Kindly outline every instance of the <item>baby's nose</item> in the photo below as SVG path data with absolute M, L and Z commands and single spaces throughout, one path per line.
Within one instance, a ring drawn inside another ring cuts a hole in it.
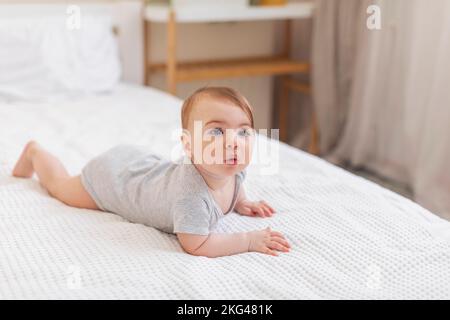
M 237 146 L 237 132 L 234 131 L 236 130 L 227 130 L 226 139 L 225 143 L 227 148 L 236 148 Z

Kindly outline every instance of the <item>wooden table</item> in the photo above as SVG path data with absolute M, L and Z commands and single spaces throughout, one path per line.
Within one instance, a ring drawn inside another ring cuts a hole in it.
M 177 83 L 193 81 L 248 76 L 282 75 L 282 91 L 280 97 L 280 113 L 279 117 L 280 139 L 285 141 L 287 137 L 288 109 L 289 103 L 289 89 L 309 94 L 310 88 L 308 84 L 302 84 L 293 80 L 290 75 L 298 73 L 309 73 L 310 67 L 309 62 L 297 61 L 290 57 L 291 47 L 291 23 L 292 19 L 308 18 L 312 16 L 313 4 L 309 2 L 291 3 L 284 6 L 263 7 L 259 6 L 250 6 L 238 9 L 234 7 L 218 6 L 212 5 L 208 7 L 170 7 L 166 5 L 145 5 L 143 12 L 144 34 L 144 70 L 145 84 L 149 85 L 150 73 L 165 72 L 168 93 L 176 95 Z M 236 59 L 216 60 L 204 60 L 186 63 L 177 61 L 176 51 L 177 37 L 177 23 L 184 23 L 228 22 L 235 21 L 260 21 L 263 20 L 285 20 L 284 44 L 282 52 L 278 55 L 263 57 L 248 57 Z M 149 59 L 149 36 L 151 23 L 167 23 L 167 57 L 166 63 L 152 63 Z

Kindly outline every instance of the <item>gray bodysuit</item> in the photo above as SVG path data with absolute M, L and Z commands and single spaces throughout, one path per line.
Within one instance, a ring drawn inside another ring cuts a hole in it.
M 132 222 L 154 227 L 162 231 L 170 233 L 186 233 L 202 235 L 208 235 L 211 229 L 224 214 L 211 195 L 203 178 L 191 162 L 184 164 L 181 157 L 176 163 L 146 151 L 143 147 L 130 145 L 119 145 L 101 154 L 90 161 L 82 170 L 81 179 L 83 185 L 101 210 L 115 213 Z M 236 175 L 236 181 L 233 199 L 230 208 L 226 213 L 231 212 L 234 208 L 239 190 L 245 177 L 245 170 Z

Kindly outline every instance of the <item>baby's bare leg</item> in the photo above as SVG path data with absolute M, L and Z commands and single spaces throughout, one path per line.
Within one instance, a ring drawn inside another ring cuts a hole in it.
M 94 209 L 99 209 L 91 197 L 84 188 L 81 182 L 80 176 L 70 176 L 60 161 L 54 156 L 41 147 L 38 143 L 31 141 L 25 147 L 13 171 L 13 176 L 19 177 L 30 178 L 35 171 L 41 184 L 52 196 L 70 206 L 81 208 Z

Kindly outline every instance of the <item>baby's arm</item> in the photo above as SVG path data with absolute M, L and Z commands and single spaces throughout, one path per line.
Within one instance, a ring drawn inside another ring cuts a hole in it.
M 274 231 L 272 232 L 269 227 L 265 229 L 247 232 L 228 234 L 224 234 L 212 233 L 206 236 L 183 233 L 178 233 L 177 235 L 181 245 L 186 252 L 197 256 L 216 257 L 227 256 L 252 251 L 277 256 L 277 251 L 288 252 L 290 247 L 289 243 L 285 239 L 281 233 Z
M 215 257 L 232 255 L 250 251 L 249 248 L 250 241 L 248 233 L 218 234 L 210 234 L 206 236 L 183 233 L 178 233 L 177 235 L 181 245 L 187 253 L 198 256 Z
M 242 215 L 253 216 L 267 217 L 271 217 L 275 212 L 275 211 L 267 202 L 263 200 L 259 201 L 251 201 L 246 198 L 245 190 L 243 185 L 242 185 L 239 192 L 235 207 L 235 211 Z

